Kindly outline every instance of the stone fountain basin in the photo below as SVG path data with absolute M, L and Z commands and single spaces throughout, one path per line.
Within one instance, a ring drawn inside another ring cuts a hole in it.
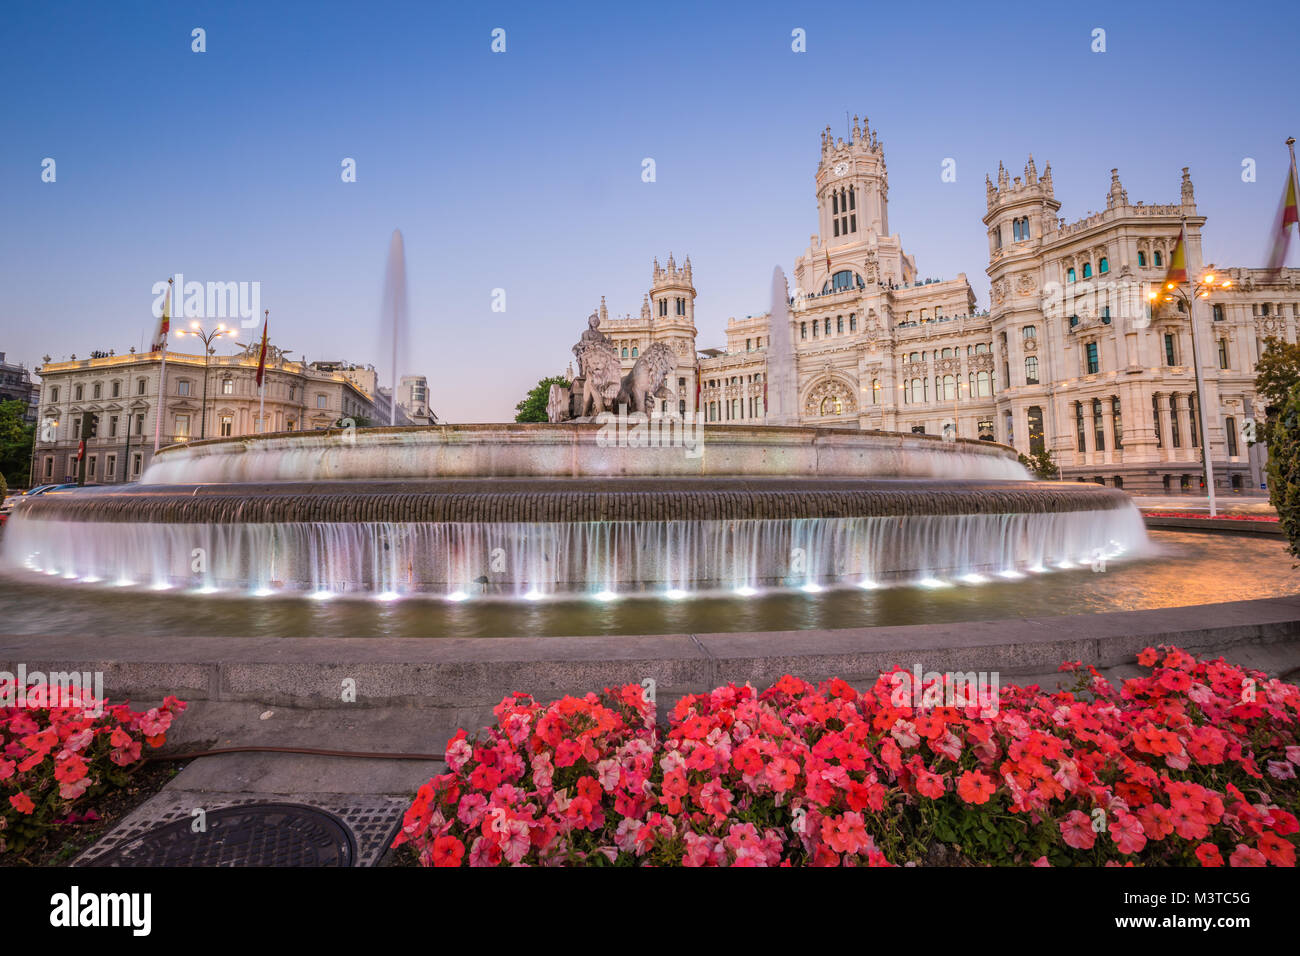
M 51 492 L 24 506 L 21 521 L 67 520 L 91 523 L 139 522 L 160 524 L 298 522 L 460 522 L 485 523 L 785 520 L 899 516 L 1036 514 L 1133 509 L 1124 491 L 1086 483 L 859 478 L 674 478 L 587 478 L 290 481 L 193 484 L 131 485 L 87 491 Z
M 904 478 L 1027 479 L 1013 448 L 991 442 L 855 429 L 722 425 L 706 425 L 658 434 L 659 447 L 640 447 L 635 429 L 627 429 L 621 438 L 612 425 L 572 423 L 564 424 L 492 424 L 315 431 L 211 440 L 171 446 L 160 451 L 142 477 L 142 485 L 371 479 L 601 477 L 729 477 L 792 476 Z

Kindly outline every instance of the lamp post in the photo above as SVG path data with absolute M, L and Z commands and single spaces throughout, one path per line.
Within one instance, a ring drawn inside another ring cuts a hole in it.
M 1217 515 L 1213 470 L 1204 393 L 1203 371 L 1199 358 L 1199 338 L 1195 307 L 1197 299 L 1208 297 L 1214 288 L 1229 288 L 1231 280 L 1217 280 L 1210 265 L 1200 278 L 1187 280 L 1188 289 L 1184 290 L 1181 283 L 1170 281 L 1165 282 L 1161 295 L 1165 301 L 1181 301 L 1186 308 L 1190 321 L 1196 390 L 1197 414 L 1200 420 L 1201 454 L 1204 477 L 1208 496 L 1209 516 L 1213 518 Z M 1158 294 L 1153 291 L 1147 296 L 1154 302 Z
M 210 357 L 214 352 L 211 343 L 221 336 L 235 334 L 233 330 L 227 330 L 223 323 L 210 332 L 203 330 L 198 321 L 193 321 L 190 330 L 178 330 L 178 336 L 190 335 L 199 338 L 204 344 L 204 373 L 203 396 L 201 410 L 201 440 L 206 438 L 206 404 L 208 391 L 209 367 Z

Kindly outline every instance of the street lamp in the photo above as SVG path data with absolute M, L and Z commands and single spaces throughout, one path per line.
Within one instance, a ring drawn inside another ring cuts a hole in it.
M 236 331 L 226 329 L 223 322 L 216 329 L 209 332 L 203 330 L 198 321 L 193 321 L 190 330 L 178 330 L 176 335 L 181 336 L 190 335 L 198 338 L 204 343 L 204 382 L 201 412 L 201 440 L 206 438 L 206 405 L 208 390 L 209 367 L 210 357 L 215 351 L 210 344 L 222 335 L 234 335 Z
M 1154 302 L 1158 296 L 1169 302 L 1180 301 L 1186 307 L 1191 327 L 1191 331 L 1197 402 L 1197 412 L 1200 420 L 1201 454 L 1204 477 L 1208 495 L 1209 515 L 1213 519 L 1217 514 L 1212 462 L 1203 387 L 1203 372 L 1199 357 L 1199 339 L 1195 308 L 1196 299 L 1208 297 L 1213 289 L 1231 287 L 1231 281 L 1227 279 L 1218 280 L 1210 265 L 1200 278 L 1187 280 L 1188 290 L 1184 290 L 1181 283 L 1166 280 L 1160 293 L 1150 292 L 1148 298 Z

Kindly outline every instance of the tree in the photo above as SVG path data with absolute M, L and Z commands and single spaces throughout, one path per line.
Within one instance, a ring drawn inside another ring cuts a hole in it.
M 1052 459 L 1050 450 L 1045 450 L 1029 456 L 1018 454 L 1018 460 L 1031 474 L 1035 478 L 1039 480 L 1052 480 L 1059 477 L 1059 469 Z
M 515 422 L 548 422 L 547 407 L 551 386 L 557 384 L 563 387 L 570 387 L 570 381 L 562 376 L 553 376 L 541 380 L 516 407 L 517 413 Z
M 1265 348 L 1256 364 L 1256 374 L 1255 386 L 1257 393 L 1266 402 L 1264 422 L 1256 422 L 1255 435 L 1250 444 L 1262 443 L 1270 447 L 1274 421 L 1293 390 L 1300 382 L 1300 344 L 1291 344 L 1276 337 L 1270 336 L 1265 339 Z
M 1280 526 L 1288 541 L 1288 551 L 1300 558 L 1300 382 L 1290 390 L 1270 424 L 1269 453 L 1267 468 L 1270 502 L 1278 513 Z
M 0 401 L 0 470 L 10 487 L 27 487 L 30 476 L 31 459 L 36 427 L 23 421 L 27 406 L 20 400 Z

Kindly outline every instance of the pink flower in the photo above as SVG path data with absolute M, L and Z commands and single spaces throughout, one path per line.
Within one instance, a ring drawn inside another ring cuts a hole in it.
M 612 792 L 618 785 L 621 774 L 621 767 L 615 759 L 607 759 L 599 762 L 596 767 L 596 779 L 605 791 Z
M 1139 852 L 1146 846 L 1147 840 L 1139 820 L 1130 813 L 1118 812 L 1114 821 L 1110 823 L 1108 828 L 1120 852 L 1126 854 Z
M 1072 848 L 1082 850 L 1091 850 L 1095 843 L 1096 834 L 1092 827 L 1090 818 L 1080 810 L 1074 810 L 1068 814 L 1064 820 L 1060 821 L 1059 826 L 1065 843 Z
M 1243 843 L 1237 846 L 1229 859 L 1229 867 L 1263 867 L 1267 865 L 1267 860 L 1261 852 Z
M 461 798 L 458 805 L 457 818 L 461 823 L 470 828 L 477 828 L 482 821 L 487 803 L 486 797 L 480 793 L 467 794 Z
M 705 784 L 701 789 L 698 802 L 703 809 L 720 821 L 725 819 L 731 811 L 733 804 L 733 795 L 716 779 Z

